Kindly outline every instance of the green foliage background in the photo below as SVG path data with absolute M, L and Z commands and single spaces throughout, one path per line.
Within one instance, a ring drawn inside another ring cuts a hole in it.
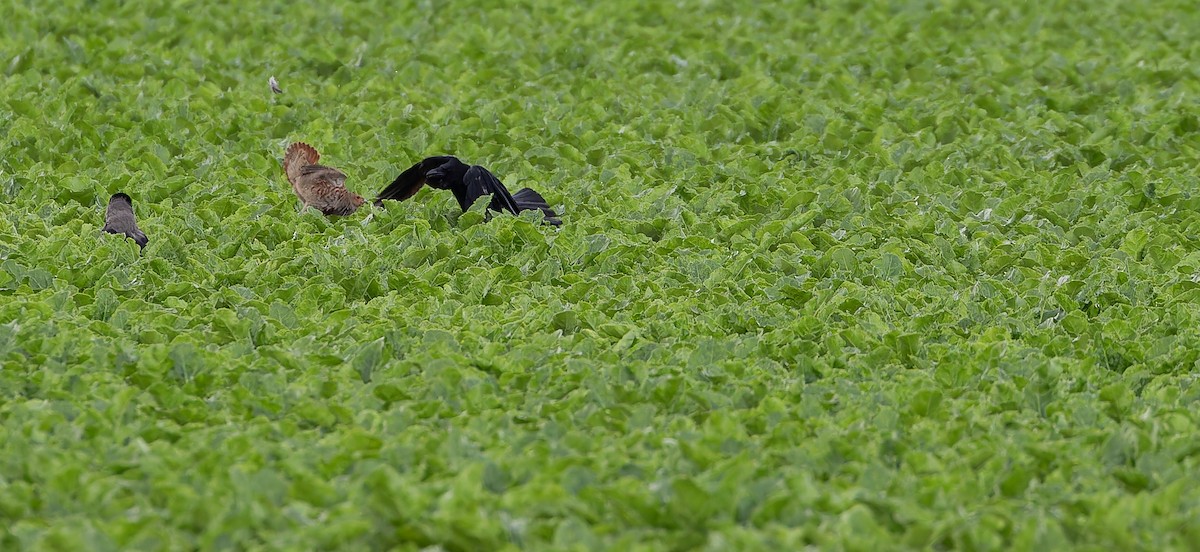
M 1200 196 L 1197 192 L 1200 17 L 1193 2 L 760 1 L 258 2 L 19 0 L 0 7 L 0 541 L 3 550 L 256 549 L 632 550 L 1181 549 L 1199 548 Z M 450 153 L 493 169 L 513 190 L 532 185 L 565 215 L 561 231 L 541 226 L 529 214 L 484 222 L 479 209 L 460 215 L 450 194 L 425 190 L 413 200 L 339 219 L 299 213 L 278 161 L 292 140 L 309 141 L 367 197 L 421 156 Z M 98 233 L 109 193 L 130 193 L 150 246 Z M 277 75 L 285 95 L 269 93 L 269 75 Z

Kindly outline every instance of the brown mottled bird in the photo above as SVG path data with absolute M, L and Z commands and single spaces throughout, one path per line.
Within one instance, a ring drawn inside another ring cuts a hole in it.
M 298 141 L 287 148 L 283 163 L 284 171 L 296 194 L 306 207 L 314 207 L 326 215 L 348 215 L 353 213 L 365 202 L 362 197 L 348 190 L 345 186 L 346 175 L 339 170 L 317 164 L 319 153 L 310 145 Z
M 137 226 L 132 206 L 132 199 L 126 194 L 118 192 L 111 196 L 106 213 L 103 231 L 112 234 L 122 234 L 134 240 L 143 249 L 148 244 L 148 238 Z

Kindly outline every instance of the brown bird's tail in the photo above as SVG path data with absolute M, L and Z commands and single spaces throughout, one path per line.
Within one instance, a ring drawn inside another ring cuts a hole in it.
M 313 165 L 318 162 L 320 155 L 312 146 L 302 142 L 295 142 L 288 147 L 283 162 L 285 173 L 289 181 L 294 185 L 301 172 L 301 168 L 307 165 Z

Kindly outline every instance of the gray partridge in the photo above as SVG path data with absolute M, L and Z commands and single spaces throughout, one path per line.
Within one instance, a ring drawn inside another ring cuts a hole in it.
M 296 194 L 306 207 L 313 207 L 327 215 L 348 215 L 353 213 L 364 204 L 364 199 L 359 195 L 349 191 L 345 186 L 346 175 L 337 169 L 317 164 L 321 155 L 311 146 L 302 142 L 295 142 L 288 147 L 283 162 L 284 171 Z

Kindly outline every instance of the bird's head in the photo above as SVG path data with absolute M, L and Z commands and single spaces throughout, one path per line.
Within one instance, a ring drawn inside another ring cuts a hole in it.
M 453 159 L 427 172 L 425 176 L 425 183 L 431 187 L 438 189 L 450 189 L 452 185 L 457 182 L 461 182 L 469 167 L 458 160 Z

